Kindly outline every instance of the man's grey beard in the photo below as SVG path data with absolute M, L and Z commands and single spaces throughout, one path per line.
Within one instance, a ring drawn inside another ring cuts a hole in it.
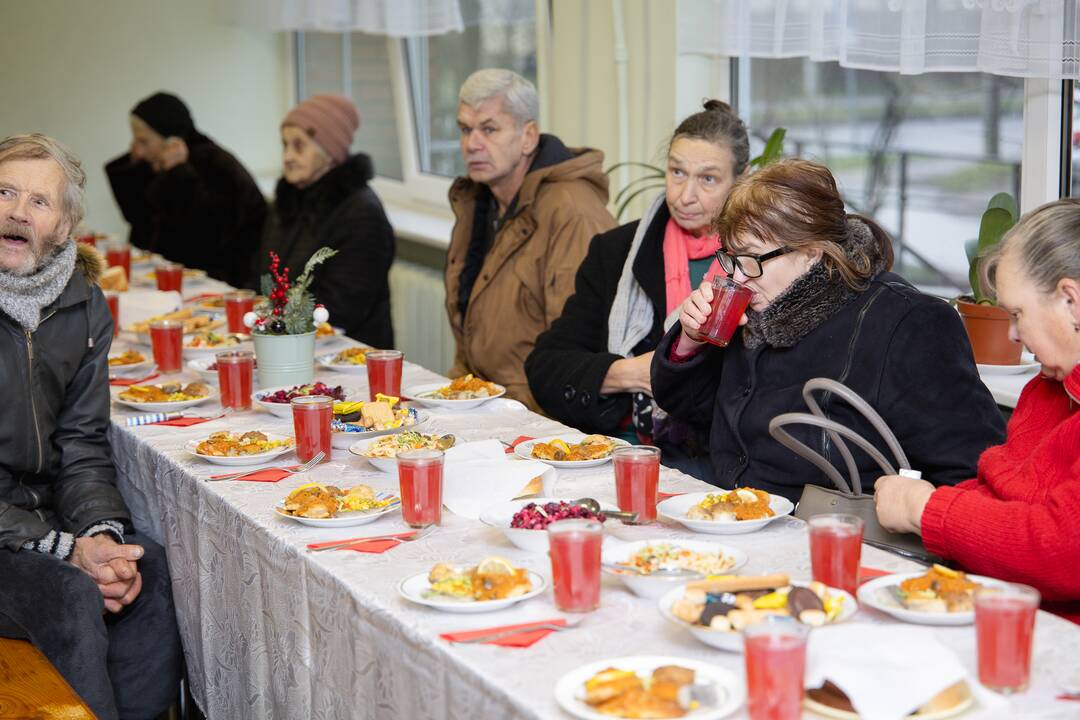
M 27 246 L 29 250 L 25 261 L 17 268 L 0 270 L 16 276 L 27 276 L 35 274 L 52 260 L 61 250 L 67 238 L 58 229 L 51 234 L 46 236 L 39 242 L 37 237 L 31 229 L 6 223 L 0 223 L 0 235 L 17 235 L 27 237 Z

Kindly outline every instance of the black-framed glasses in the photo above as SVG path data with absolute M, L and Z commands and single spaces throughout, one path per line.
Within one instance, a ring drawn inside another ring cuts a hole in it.
M 736 255 L 730 254 L 721 249 L 716 250 L 716 257 L 722 269 L 729 275 L 733 275 L 737 267 L 748 278 L 754 278 L 761 277 L 763 273 L 763 262 L 779 257 L 792 251 L 790 247 L 782 247 L 760 255 L 750 254 L 740 254 Z

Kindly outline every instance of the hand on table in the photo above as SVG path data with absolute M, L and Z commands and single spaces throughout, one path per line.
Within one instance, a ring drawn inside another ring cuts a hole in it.
M 705 342 L 701 330 L 712 311 L 711 303 L 713 299 L 714 291 L 710 280 L 705 280 L 700 285 L 683 303 L 680 308 L 679 319 L 682 330 L 681 336 L 678 342 L 678 349 L 680 353 L 695 350 Z M 739 325 L 745 325 L 748 319 L 745 313 L 740 317 Z
M 638 356 L 617 360 L 609 367 L 600 388 L 601 394 L 610 394 L 620 392 L 641 392 L 651 397 L 651 364 L 654 352 L 650 352 Z
M 113 613 L 118 612 L 135 599 L 141 589 L 141 576 L 138 572 L 136 562 L 143 554 L 143 548 L 137 545 L 119 544 L 107 532 L 90 537 L 80 537 L 76 539 L 75 546 L 69 561 L 92 577 L 104 596 L 106 609 Z
M 921 517 L 926 505 L 935 489 L 932 484 L 924 480 L 893 475 L 880 477 L 875 483 L 874 499 L 877 516 L 883 527 L 894 532 L 905 532 L 921 534 Z

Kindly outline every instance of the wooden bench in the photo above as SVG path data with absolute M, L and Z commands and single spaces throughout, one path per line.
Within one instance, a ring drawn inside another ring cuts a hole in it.
M 27 641 L 4 638 L 0 638 L 0 719 L 17 718 L 21 720 L 94 720 L 94 714 L 40 651 Z

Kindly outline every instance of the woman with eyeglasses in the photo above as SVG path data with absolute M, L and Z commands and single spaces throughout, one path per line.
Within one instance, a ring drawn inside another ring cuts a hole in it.
M 725 270 L 754 293 L 733 339 L 724 349 L 703 342 L 701 329 L 711 311 L 712 285 L 703 282 L 682 305 L 679 320 L 659 344 L 653 359 L 652 385 L 658 405 L 676 418 L 708 430 L 714 475 L 709 481 L 720 487 L 752 486 L 798 501 L 805 484 L 829 485 L 821 471 L 776 442 L 767 431 L 770 420 L 779 414 L 806 410 L 801 388 L 808 379 L 824 377 L 844 383 L 871 404 L 891 427 L 916 470 L 935 485 L 954 484 L 973 475 L 980 452 L 1003 439 L 1004 420 L 975 368 L 970 346 L 957 313 L 944 301 L 921 293 L 890 269 L 893 259 L 891 241 L 883 229 L 869 219 L 847 214 L 830 170 L 816 162 L 791 159 L 777 162 L 737 181 L 714 225 L 725 245 L 718 257 Z M 867 422 L 844 402 L 819 397 L 829 418 L 853 429 L 889 453 Z M 821 430 L 794 427 L 791 434 L 832 461 L 846 475 L 842 460 Z M 881 471 L 866 455 L 855 451 L 862 485 L 868 492 Z
M 595 237 L 576 277 L 576 292 L 566 303 L 560 316 L 539 338 L 525 365 L 530 389 L 546 414 L 586 432 L 619 436 L 634 442 L 650 442 L 662 449 L 662 462 L 704 479 L 711 474 L 704 437 L 656 412 L 651 396 L 650 367 L 653 351 L 681 304 L 701 279 L 721 272 L 714 254 L 720 243 L 710 225 L 733 184 L 749 165 L 749 142 L 745 126 L 727 104 L 712 99 L 699 112 L 684 119 L 670 139 L 666 162 L 665 191 L 654 198 L 641 219 Z

